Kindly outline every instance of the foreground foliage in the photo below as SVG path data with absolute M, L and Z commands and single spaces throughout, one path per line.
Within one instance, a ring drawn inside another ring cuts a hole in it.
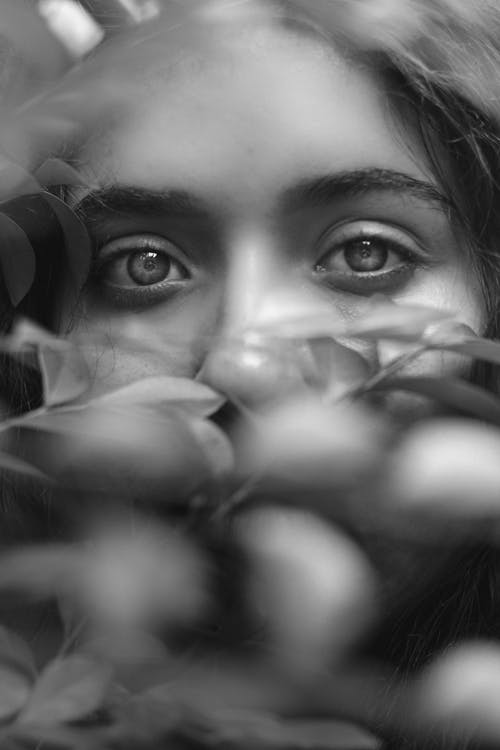
M 89 364 L 97 342 L 61 340 L 27 321 L 20 321 L 1 344 L 10 357 L 34 357 L 43 385 L 43 402 L 36 410 L 3 419 L 0 463 L 4 471 L 35 482 L 51 493 L 52 513 L 70 533 L 68 540 L 6 550 L 0 565 L 0 591 L 30 601 L 58 601 L 66 632 L 59 649 L 37 673 L 29 647 L 14 635 L 2 630 L 0 710 L 5 740 L 15 747 L 36 738 L 56 747 L 158 747 L 158 742 L 269 746 L 373 747 L 378 741 L 350 724 L 356 722 L 378 732 L 422 732 L 422 726 L 446 729 L 460 737 L 481 722 L 481 734 L 496 733 L 496 720 L 480 696 L 497 679 L 497 648 L 476 643 L 449 653 L 413 681 L 397 683 L 383 664 L 365 663 L 358 647 L 383 616 L 386 601 L 378 571 L 361 545 L 350 538 L 350 515 L 380 515 L 383 523 L 431 548 L 484 537 L 485 520 L 491 528 L 491 543 L 496 545 L 500 475 L 498 465 L 500 400 L 463 380 L 401 375 L 427 351 L 437 349 L 498 363 L 500 344 L 482 339 L 440 310 L 397 306 L 382 297 L 367 301 L 366 313 L 347 329 L 314 308 L 298 317 L 279 299 L 250 334 L 279 354 L 292 337 L 302 377 L 280 402 L 254 413 L 235 405 L 225 431 L 212 418 L 231 405 L 230 394 L 217 394 L 201 382 L 167 377 L 148 378 L 93 397 Z M 381 417 L 378 400 L 401 388 L 442 403 L 460 417 L 440 416 L 408 428 L 394 416 Z M 391 354 L 386 364 L 368 362 L 346 342 L 375 341 L 381 353 L 389 341 Z M 293 719 L 319 713 L 333 718 L 327 723 Z M 474 676 L 456 682 L 461 670 Z M 380 696 L 380 680 L 388 685 Z
M 36 237 L 55 230 L 63 237 L 64 263 L 74 303 L 89 273 L 91 246 L 84 226 L 61 198 L 72 188 L 88 187 L 75 167 L 52 156 L 53 147 L 134 98 L 130 71 L 154 54 L 155 25 L 135 29 L 137 45 L 113 43 L 96 61 L 76 67 L 36 16 L 15 0 L 3 1 L 4 34 L 38 72 L 16 90 L 2 114 L 0 196 L 0 266 L 14 323 L 0 343 L 5 363 L 21 363 L 41 385 L 41 399 L 28 411 L 13 410 L 6 401 L 0 426 L 0 464 L 6 484 L 16 483 L 48 504 L 55 535 L 49 543 L 4 546 L 0 563 L 0 594 L 5 611 L 11 602 L 56 606 L 64 630 L 43 654 L 5 627 L 0 630 L 0 743 L 2 748 L 47 747 L 52 748 L 265 747 L 377 748 L 379 736 L 403 733 L 425 742 L 446 731 L 451 741 L 467 736 L 497 743 L 500 731 L 496 701 L 500 679 L 498 644 L 464 643 L 435 658 L 425 670 L 404 679 L 389 665 L 365 659 L 362 645 L 381 622 L 395 594 L 383 590 L 382 573 L 353 531 L 353 517 L 374 520 L 407 543 L 418 543 L 431 560 L 436 551 L 485 540 L 497 548 L 500 487 L 500 399 L 466 379 L 419 375 L 419 364 L 437 352 L 464 359 L 464 373 L 477 360 L 494 369 L 500 362 L 500 343 L 479 338 L 449 311 L 396 305 L 381 296 L 368 300 L 363 314 L 348 325 L 301 294 L 288 298 L 277 290 L 260 304 L 253 326 L 227 342 L 227 362 L 243 343 L 288 366 L 283 399 L 251 412 L 230 393 L 217 393 L 201 382 L 168 377 L 146 378 L 107 392 L 92 391 L 95 360 L 106 355 L 106 340 L 90 336 L 66 341 L 33 324 L 22 311 L 36 277 Z M 471 26 L 465 3 L 445 2 L 432 14 L 427 3 L 352 3 L 315 2 L 318 21 L 357 29 L 361 45 L 396 34 L 402 45 L 415 45 L 415 66 L 433 65 L 452 89 L 457 75 L 472 100 L 495 99 L 481 89 L 485 74 L 463 57 L 481 52 L 482 26 Z M 409 427 L 392 403 L 398 392 L 415 395 L 417 411 L 430 402 L 441 414 Z M 435 29 L 446 29 L 450 16 L 470 46 L 444 50 Z M 192 4 L 177 3 L 178 34 L 197 34 Z M 123 337 L 122 347 L 139 358 L 147 348 L 162 357 L 161 345 Z

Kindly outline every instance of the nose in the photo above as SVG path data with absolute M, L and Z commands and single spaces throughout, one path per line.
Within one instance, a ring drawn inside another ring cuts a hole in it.
M 253 408 L 284 397 L 291 392 L 305 387 L 303 355 L 298 346 L 289 342 L 269 337 L 258 331 L 256 324 L 259 311 L 278 289 L 291 284 L 292 270 L 283 257 L 271 232 L 266 234 L 259 230 L 250 228 L 240 233 L 231 243 L 219 325 L 199 374 L 199 379 L 227 395 L 234 403 Z
M 220 339 L 207 356 L 200 375 L 202 380 L 223 393 L 236 404 L 254 408 L 289 397 L 292 393 L 301 391 L 306 389 L 305 367 L 299 350 L 295 351 L 293 347 L 279 340 L 265 338 L 250 330 L 238 337 Z

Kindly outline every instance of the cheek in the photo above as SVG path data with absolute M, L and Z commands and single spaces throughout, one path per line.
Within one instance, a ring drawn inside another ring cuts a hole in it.
M 91 299 L 85 299 L 67 337 L 84 347 L 93 382 L 91 395 L 95 396 L 143 378 L 161 375 L 193 378 L 199 370 L 215 331 L 218 314 L 218 293 L 213 289 L 206 292 L 199 292 L 140 311 L 118 311 L 94 305 Z
M 421 272 L 411 287 L 393 298 L 397 303 L 442 309 L 451 312 L 458 320 L 471 328 L 478 334 L 482 334 L 486 324 L 486 313 L 482 294 L 475 274 L 471 267 L 462 269 L 458 263 L 451 262 L 443 267 Z M 409 377 L 428 376 L 469 379 L 474 365 L 471 359 L 452 352 L 427 351 L 399 371 L 399 375 Z M 377 397 L 377 406 L 389 414 L 400 425 L 409 425 L 418 420 L 442 413 L 446 408 L 431 399 L 404 391 L 394 391 Z M 387 366 L 397 358 L 414 349 L 416 345 L 386 340 L 377 342 L 375 356 L 380 367 Z
M 428 306 L 450 312 L 459 321 L 468 326 L 480 336 L 486 328 L 486 313 L 483 294 L 475 270 L 462 258 L 452 259 L 441 267 L 421 272 L 412 287 L 401 295 L 394 297 L 394 301 L 403 304 Z M 471 368 L 470 360 L 454 353 L 433 351 L 425 353 L 403 371 L 405 375 L 433 375 L 467 377 Z M 388 342 L 380 342 L 378 346 L 381 364 L 387 364 L 401 349 L 401 345 Z
M 446 263 L 439 267 L 421 271 L 411 288 L 400 296 L 394 296 L 394 301 L 408 304 L 423 305 L 449 311 L 459 320 L 473 329 L 476 333 L 481 334 L 485 327 L 486 321 L 486 315 L 483 292 L 476 272 L 472 265 L 466 258 L 466 249 L 458 247 L 450 256 Z

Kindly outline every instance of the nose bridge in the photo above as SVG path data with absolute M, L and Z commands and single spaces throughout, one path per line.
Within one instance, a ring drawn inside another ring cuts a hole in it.
M 281 272 L 279 266 L 279 241 L 271 227 L 265 227 L 252 224 L 247 224 L 233 230 L 228 237 L 227 267 L 220 334 L 221 338 L 230 338 L 241 335 L 242 332 L 252 327 L 257 310 L 277 282 Z
M 247 224 L 231 234 L 228 238 L 226 276 L 224 282 L 223 306 L 217 331 L 212 341 L 199 375 L 200 379 L 226 394 L 234 402 L 253 407 L 275 400 L 278 396 L 302 383 L 302 378 L 292 360 L 259 336 L 254 327 L 259 310 L 276 288 L 285 284 L 290 271 L 281 252 L 279 238 L 272 228 Z

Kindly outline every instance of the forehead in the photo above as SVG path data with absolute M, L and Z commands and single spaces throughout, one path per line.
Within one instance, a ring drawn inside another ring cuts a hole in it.
M 199 51 L 165 55 L 165 61 L 144 75 L 125 116 L 98 139 L 94 139 L 83 153 L 83 163 L 100 185 L 119 183 L 158 189 L 174 187 L 209 196 L 214 201 L 256 200 L 316 174 L 368 167 L 392 168 L 420 178 L 427 172 L 423 158 L 419 164 L 393 119 L 383 87 L 372 72 L 350 63 L 329 45 L 310 36 L 266 26 L 243 31 Z

